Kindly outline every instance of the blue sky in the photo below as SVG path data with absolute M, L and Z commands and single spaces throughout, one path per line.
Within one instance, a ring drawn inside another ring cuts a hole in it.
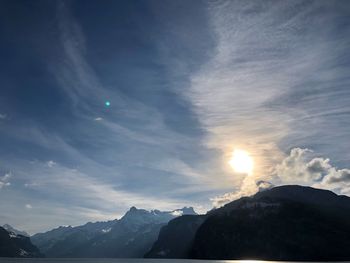
M 267 181 L 275 185 L 296 183 L 330 189 L 343 194 L 350 194 L 350 138 L 350 58 L 348 52 L 350 45 L 350 4 L 346 1 L 112 1 L 38 1 L 0 1 L 0 210 L 0 223 L 8 223 L 32 233 L 61 225 L 75 225 L 90 221 L 113 219 L 122 215 L 131 206 L 168 210 L 191 205 L 201 212 L 257 190 L 257 182 Z M 254 161 L 254 172 L 248 175 L 235 173 L 227 163 L 234 148 L 248 150 Z

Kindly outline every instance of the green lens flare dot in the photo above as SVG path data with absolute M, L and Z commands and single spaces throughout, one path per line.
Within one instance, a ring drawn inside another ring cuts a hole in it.
M 105 104 L 105 106 L 109 107 L 110 106 L 110 102 L 108 101 L 106 101 Z

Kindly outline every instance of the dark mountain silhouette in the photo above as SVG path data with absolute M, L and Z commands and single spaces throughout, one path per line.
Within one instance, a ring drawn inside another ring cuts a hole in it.
M 76 227 L 62 227 L 49 231 L 45 233 L 37 234 L 32 237 L 33 242 L 38 246 L 47 257 L 63 257 L 67 258 L 78 257 L 141 257 L 148 251 L 156 240 L 160 230 L 168 221 L 182 214 L 196 214 L 192 208 L 185 208 L 168 212 L 164 212 L 157 210 L 149 211 L 133 207 L 119 220 L 105 222 L 89 223 L 85 225 Z
M 2 227 L 0 227 L 0 257 L 42 257 L 42 255 L 39 251 L 39 249 L 32 244 L 29 237 L 24 236 L 22 235 L 18 235 L 13 232 L 8 231 Z
M 178 218 L 171 220 L 166 226 L 162 227 L 157 240 L 154 244 L 149 252 L 145 254 L 145 258 L 186 258 L 188 257 L 193 240 L 198 228 L 205 221 L 205 216 L 185 215 Z
M 230 203 L 218 209 L 210 211 L 206 216 L 183 217 L 170 221 L 167 226 L 162 229 L 158 239 L 152 248 L 145 256 L 150 257 L 208 259 L 250 259 L 299 261 L 350 260 L 350 203 L 350 197 L 336 195 L 329 191 L 299 186 L 283 186 L 270 189 L 250 197 L 245 197 Z M 179 242 L 175 242 L 173 237 L 179 237 Z M 192 226 L 190 232 L 187 226 Z
M 350 209 L 350 197 L 342 195 L 338 195 L 333 192 L 328 190 L 318 189 L 310 187 L 295 185 L 286 185 L 284 186 L 274 187 L 267 191 L 263 191 L 256 194 L 255 197 L 256 199 L 260 199 L 265 197 L 272 198 L 282 199 L 314 205 L 319 205 L 331 207 L 341 207 L 345 209 Z

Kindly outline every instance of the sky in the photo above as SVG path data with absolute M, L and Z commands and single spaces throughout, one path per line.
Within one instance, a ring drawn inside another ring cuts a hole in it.
M 51 229 L 60 225 L 78 225 L 87 222 L 119 218 L 132 206 L 147 209 L 171 210 L 191 205 L 200 213 L 273 185 L 298 184 L 328 189 L 340 194 L 350 195 L 350 3 L 346 1 L 290 1 L 148 0 L 94 1 L 90 0 L 54 1 L 0 0 L 0 224 L 8 223 L 31 234 Z M 235 148 L 247 151 L 255 164 L 250 174 L 236 173 L 228 163 Z

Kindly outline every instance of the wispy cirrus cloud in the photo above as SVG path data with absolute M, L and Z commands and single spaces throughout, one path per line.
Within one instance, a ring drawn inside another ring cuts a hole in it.
M 14 204 L 21 203 L 28 210 L 34 210 L 29 216 L 40 216 L 42 224 L 35 225 L 30 222 L 24 223 L 20 223 L 33 233 L 42 229 L 47 229 L 73 222 L 59 215 L 61 207 L 73 214 L 76 222 L 96 221 L 105 219 L 114 219 L 123 215 L 131 206 L 135 206 L 146 209 L 157 209 L 164 210 L 175 209 L 185 206 L 193 205 L 193 203 L 176 197 L 165 197 L 159 198 L 156 193 L 152 195 L 138 191 L 127 190 L 124 186 L 112 180 L 108 180 L 105 176 L 96 177 L 95 174 L 90 175 L 79 169 L 67 167 L 55 162 L 55 165 L 49 167 L 45 162 L 35 161 L 28 163 L 17 163 L 18 168 L 16 170 L 16 186 L 8 193 L 9 199 L 8 203 L 13 205 L 12 210 L 19 206 Z M 57 214 L 57 220 L 45 220 L 55 214 Z M 1 181 L 8 182 L 8 177 Z M 4 210 L 5 203 L 0 206 Z M 40 197 L 45 195 L 45 200 Z M 23 188 L 19 187 L 22 183 Z M 16 222 L 21 220 L 14 219 Z M 21 195 L 17 194 L 21 191 Z
M 173 1 L 113 3 L 102 5 L 92 1 L 83 6 L 80 2 L 64 1 L 47 4 L 44 16 L 37 15 L 37 24 L 17 23 L 11 32 L 35 32 L 26 34 L 10 34 L 8 43 L 22 43 L 23 39 L 32 43 L 25 48 L 9 46 L 9 54 L 21 54 L 17 59 L 26 66 L 15 70 L 11 67 L 2 68 L 9 86 L 0 111 L 16 117 L 13 122 L 0 121 L 1 138 L 5 138 L 0 151 L 2 171 L 13 171 L 12 185 L 0 194 L 12 202 L 0 204 L 2 221 L 13 221 L 27 203 L 32 204 L 34 209 L 26 209 L 25 229 L 35 231 L 52 226 L 83 223 L 89 220 L 111 219 L 122 214 L 130 206 L 170 209 L 174 206 L 200 202 L 202 207 L 208 205 L 208 198 L 227 191 L 226 200 L 270 186 L 267 181 L 278 184 L 274 167 L 279 166 L 284 182 L 289 182 L 287 174 L 296 171 L 308 174 L 298 179 L 306 183 L 329 165 L 337 171 L 328 178 L 323 171 L 318 183 L 339 184 L 338 180 L 346 181 L 347 175 L 342 169 L 350 159 L 348 138 L 349 130 L 349 67 L 347 62 L 349 41 L 349 28 L 346 19 L 349 13 L 349 5 L 342 2 L 332 3 L 321 1 L 193 1 L 189 2 Z M 234 173 L 227 163 L 233 148 L 241 148 L 250 152 L 255 162 L 254 174 L 248 175 Z M 289 171 L 284 164 L 285 158 L 297 158 L 288 152 L 295 147 L 315 149 L 314 156 L 305 163 L 300 159 Z M 4 64 L 12 64 L 15 60 L 9 55 Z M 331 161 L 320 159 L 310 160 L 319 156 L 328 156 Z M 95 6 L 99 16 L 91 16 L 90 12 Z M 10 18 L 18 8 L 9 8 Z M 22 8 L 32 14 L 32 6 Z M 104 19 L 96 18 L 105 13 Z M 40 102 L 36 95 L 40 91 Z
M 64 52 L 64 63 L 57 65 L 50 64 L 61 88 L 66 92 L 75 115 L 75 128 L 80 140 L 85 140 L 82 145 L 92 147 L 94 152 L 84 151 L 78 146 L 74 145 L 74 139 L 65 137 L 57 131 L 51 132 L 35 122 L 29 121 L 12 129 L 3 130 L 9 135 L 24 143 L 29 144 L 35 148 L 39 147 L 53 157 L 61 161 L 51 160 L 46 162 L 36 160 L 34 153 L 30 163 L 26 160 L 7 159 L 8 167 L 14 167 L 18 173 L 16 180 L 23 183 L 27 193 L 21 193 L 29 199 L 33 198 L 37 214 L 43 213 L 40 221 L 46 221 L 44 214 L 57 214 L 57 220 L 53 216 L 50 227 L 54 227 L 60 224 L 66 224 L 65 219 L 58 215 L 60 211 L 59 207 L 65 207 L 65 212 L 74 213 L 77 221 L 82 222 L 89 220 L 100 220 L 119 216 L 131 206 L 153 209 L 157 208 L 165 210 L 182 207 L 186 202 L 175 197 L 157 197 L 160 189 L 156 189 L 153 195 L 130 189 L 124 184 L 129 184 L 128 174 L 133 170 L 127 166 L 134 166 L 138 159 L 143 160 L 144 166 L 150 166 L 145 158 L 138 157 L 146 154 L 137 150 L 143 145 L 149 157 L 162 163 L 161 157 L 146 148 L 155 146 L 166 155 L 178 144 L 191 145 L 192 141 L 188 138 L 169 129 L 165 124 L 162 114 L 156 109 L 122 95 L 118 90 L 108 90 L 102 85 L 93 69 L 86 60 L 84 52 L 85 46 L 84 36 L 79 25 L 71 15 L 67 6 L 60 6 L 58 11 Z M 140 123 L 140 127 L 131 128 L 114 118 L 118 114 L 126 115 L 133 120 Z M 136 178 L 144 189 L 153 188 L 152 175 Z M 100 116 L 101 113 L 107 115 L 93 119 L 97 121 L 105 120 L 99 125 L 104 129 L 97 129 L 86 124 L 86 120 L 93 120 L 92 116 Z M 106 98 L 112 100 L 116 114 L 111 114 L 113 108 L 107 113 L 101 106 Z M 42 226 L 26 225 L 25 230 L 38 231 Z M 128 145 L 131 154 L 125 150 L 119 150 L 120 141 Z M 46 197 L 46 202 L 41 202 L 39 207 L 36 198 L 38 194 Z M 20 193 L 21 189 L 13 189 L 13 195 Z M 120 164 L 122 160 L 127 167 L 123 169 Z M 119 175 L 124 172 L 126 180 Z M 186 173 L 180 174 L 185 177 L 190 175 Z M 106 164 L 107 157 L 110 161 Z
M 150 208 L 153 206 L 163 210 L 167 205 L 171 205 L 172 200 L 164 200 L 164 202 L 159 202 L 159 200 L 143 196 L 142 194 L 134 193 L 119 189 L 117 185 L 113 185 L 100 178 L 92 177 L 77 169 L 73 169 L 62 166 L 58 164 L 47 168 L 36 161 L 32 166 L 32 172 L 38 175 L 30 178 L 41 183 L 36 188 L 37 191 L 50 192 L 54 195 L 57 195 L 58 199 L 64 195 L 72 203 L 83 206 L 85 205 L 97 209 L 113 211 L 122 210 L 126 210 L 133 204 L 140 207 Z M 180 205 L 179 201 L 171 206 Z M 56 188 L 56 191 L 51 191 Z
M 47 165 L 47 166 L 51 168 L 55 166 L 57 163 L 52 160 L 50 160 L 46 163 Z
M 166 117 L 160 109 L 128 96 L 117 88 L 113 88 L 103 85 L 93 66 L 88 60 L 86 54 L 86 42 L 84 33 L 80 25 L 71 12 L 71 8 L 68 1 L 63 1 L 58 4 L 57 11 L 58 16 L 60 37 L 64 59 L 62 63 L 54 63 L 50 65 L 55 76 L 60 86 L 70 98 L 74 111 L 78 118 L 82 120 L 89 119 L 91 115 L 99 116 L 92 119 L 96 121 L 103 121 L 102 125 L 116 138 L 120 135 L 128 138 L 133 141 L 137 141 L 149 144 L 163 145 L 168 148 L 170 144 L 176 145 L 180 141 L 186 144 L 191 144 L 192 139 L 172 129 L 166 123 Z M 106 100 L 111 101 L 112 105 L 106 109 L 105 104 Z M 132 129 L 128 124 L 133 123 Z M 108 137 L 109 141 L 114 139 Z
M 275 166 L 281 162 L 290 148 L 301 145 L 315 145 L 319 152 L 333 156 L 336 161 L 349 160 L 348 145 L 346 137 L 350 130 L 347 114 L 350 101 L 348 85 L 350 81 L 346 74 L 349 66 L 341 63 L 343 56 L 347 56 L 345 47 L 350 43 L 348 35 L 349 28 L 343 27 L 335 35 L 335 31 L 342 19 L 341 14 L 347 12 L 342 4 L 332 5 L 328 2 L 291 1 L 275 2 L 263 1 L 217 1 L 209 3 L 209 16 L 213 33 L 216 37 L 216 49 L 211 59 L 200 68 L 191 78 L 192 82 L 190 89 L 183 93 L 192 103 L 202 125 L 208 133 L 204 141 L 208 147 L 222 150 L 224 161 L 228 159 L 233 148 L 242 148 L 250 152 L 255 161 L 254 173 L 243 178 L 235 185 L 237 196 L 254 193 L 258 188 L 255 182 L 271 179 L 271 173 Z M 332 128 L 326 127 L 331 124 Z

